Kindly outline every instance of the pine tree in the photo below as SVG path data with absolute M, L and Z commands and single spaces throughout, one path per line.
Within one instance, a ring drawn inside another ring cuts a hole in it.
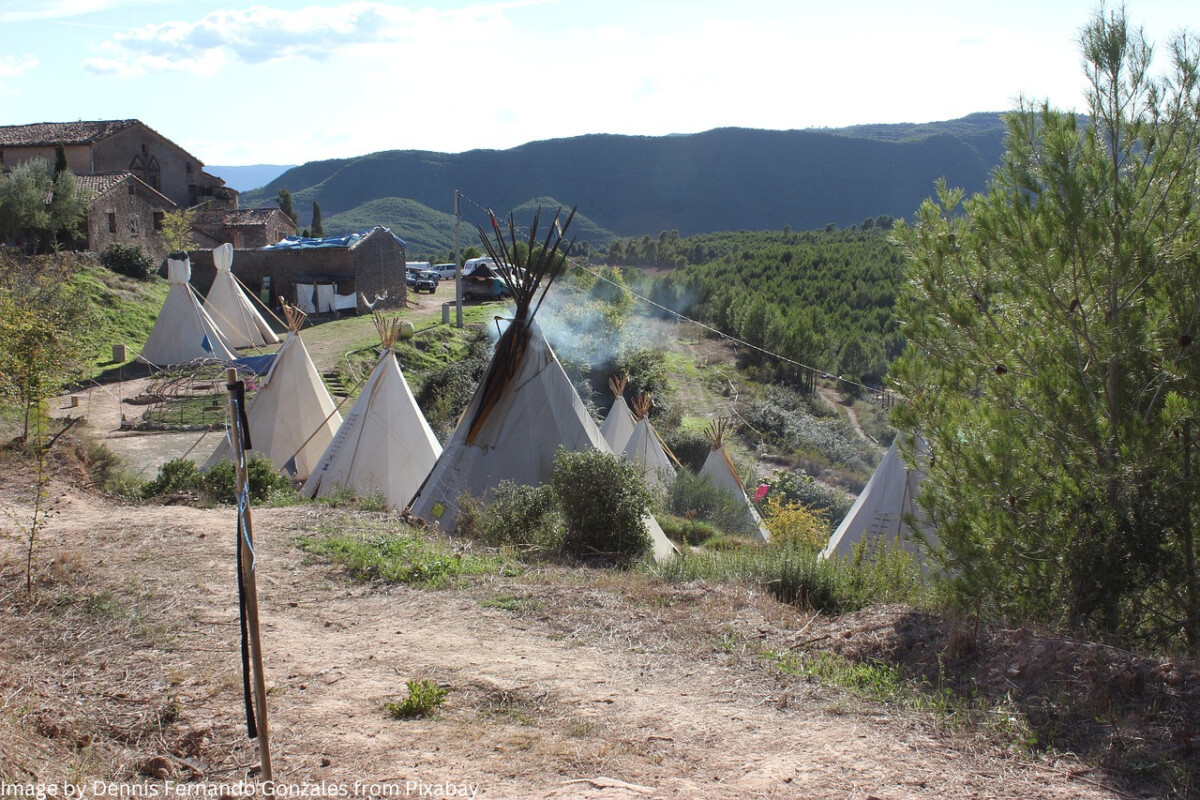
M 320 238 L 324 236 L 321 212 L 318 202 L 314 200 L 312 208 L 312 214 L 311 235 L 316 238 Z
M 281 189 L 278 193 L 277 200 L 280 210 L 290 218 L 294 223 L 298 223 L 298 217 L 294 209 L 291 194 L 287 189 Z
M 1172 41 L 1170 74 L 1157 78 L 1150 73 L 1152 49 L 1120 12 L 1096 15 L 1081 34 L 1089 91 L 1089 119 L 1024 102 L 1008 118 L 1007 151 L 985 194 L 968 199 L 944 185 L 896 235 L 907 252 L 910 281 L 897 306 L 910 347 L 891 370 L 896 388 L 910 401 L 894 414 L 898 427 L 926 440 L 933 455 L 920 500 L 937 528 L 948 587 L 960 605 L 1007 619 L 1037 619 L 1115 633 L 1155 644 L 1200 647 L 1200 597 L 1192 530 L 1200 499 L 1193 431 L 1200 405 L 1200 206 L 1195 179 L 1200 170 L 1200 67 L 1196 40 L 1185 35 Z

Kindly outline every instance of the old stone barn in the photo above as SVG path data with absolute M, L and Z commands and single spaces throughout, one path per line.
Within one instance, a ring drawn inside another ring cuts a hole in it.
M 365 313 L 374 308 L 403 307 L 406 301 L 406 244 L 385 227 L 375 227 L 349 236 L 317 239 L 290 237 L 268 247 L 235 250 L 232 271 L 245 286 L 278 314 L 281 298 L 307 312 L 315 315 L 350 312 Z M 192 285 L 206 295 L 216 275 L 211 250 L 196 250 L 189 253 L 192 269 Z

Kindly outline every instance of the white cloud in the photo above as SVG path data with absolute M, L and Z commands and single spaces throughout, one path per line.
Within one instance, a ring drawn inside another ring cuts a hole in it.
M 376 45 L 405 46 L 434 34 L 445 37 L 455 25 L 480 27 L 511 8 L 530 4 L 525 2 L 464 8 L 443 12 L 425 9 L 417 11 L 372 0 L 359 0 L 330 7 L 311 6 L 296 10 L 258 6 L 245 9 L 224 9 L 212 12 L 195 21 L 174 20 L 140 27 L 116 35 L 101 45 L 102 55 L 84 61 L 84 68 L 92 73 L 131 76 L 142 75 L 162 70 L 212 75 L 214 68 L 237 63 L 251 66 L 273 61 L 300 59 L 320 62 L 343 55 L 353 55 L 362 48 Z
M 0 24 L 16 23 L 43 20 L 55 20 L 66 19 L 99 12 L 103 12 L 132 5 L 144 5 L 158 0 L 5 0 L 4 9 L 0 11 Z
M 20 56 L 0 56 L 0 78 L 12 78 L 21 76 L 24 73 L 37 67 L 39 62 L 36 58 L 30 55 L 24 55 Z

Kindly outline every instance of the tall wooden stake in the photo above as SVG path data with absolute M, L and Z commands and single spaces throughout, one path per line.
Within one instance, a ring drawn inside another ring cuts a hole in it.
M 245 435 L 242 425 L 244 418 L 240 404 L 236 369 L 228 368 L 226 372 L 236 476 L 235 486 L 238 508 L 238 534 L 240 541 L 241 573 L 244 581 L 247 628 L 253 678 L 252 682 L 261 767 L 261 776 L 264 781 L 273 781 L 273 775 L 270 756 L 265 678 L 262 656 L 252 530 L 247 488 L 248 478 L 246 466 Z

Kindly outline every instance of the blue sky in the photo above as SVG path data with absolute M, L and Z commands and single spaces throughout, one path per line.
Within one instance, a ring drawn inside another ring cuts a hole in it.
M 0 124 L 138 118 L 210 165 L 297 163 L 398 148 L 456 152 L 479 148 L 508 148 L 531 141 L 590 133 L 653 135 L 696 132 L 724 126 L 785 129 L 953 119 L 975 111 L 1006 111 L 1022 94 L 1067 109 L 1083 110 L 1085 89 L 1078 47 L 1079 30 L 1099 6 L 1089 0 L 935 1 L 737 0 L 516 0 L 486 4 L 448 0 L 238 3 L 220 0 L 0 0 Z M 1200 5 L 1193 0 L 1142 0 L 1128 3 L 1128 14 L 1163 51 L 1169 35 L 1184 29 L 1200 33 Z

